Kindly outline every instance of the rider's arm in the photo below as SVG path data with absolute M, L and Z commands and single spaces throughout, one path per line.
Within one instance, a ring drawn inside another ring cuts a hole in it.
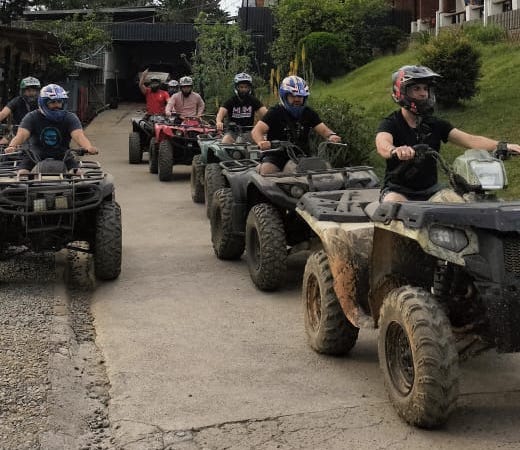
M 7 118 L 8 116 L 12 114 L 12 113 L 11 109 L 7 106 L 5 106 L 0 112 L 0 122 L 1 122 Z
M 165 108 L 165 113 L 167 116 L 171 116 L 175 111 L 174 105 L 175 101 L 175 94 L 171 96 L 168 101 Z
M 339 136 L 322 122 L 320 123 L 314 127 L 315 132 L 317 133 L 324 138 L 332 142 L 339 142 L 341 141 L 341 137 Z
M 81 129 L 76 129 L 71 132 L 71 136 L 72 138 L 80 147 L 85 149 L 90 154 L 96 154 L 98 153 L 97 148 L 93 146 L 89 140 L 85 135 L 83 130 Z
M 265 106 L 261 106 L 257 111 L 258 119 L 261 120 L 267 112 L 268 111 L 266 107 Z
M 252 128 L 251 134 L 253 141 L 258 145 L 261 150 L 266 150 L 270 148 L 270 141 L 265 140 L 265 136 L 266 136 L 269 130 L 269 126 L 263 121 L 259 120 L 253 129 Z
M 453 128 L 448 135 L 448 141 L 456 145 L 466 148 L 483 149 L 489 151 L 494 151 L 498 145 L 498 141 L 483 136 L 473 135 L 456 128 Z M 519 153 L 520 153 L 520 146 L 516 144 L 507 143 L 507 149 Z
M 391 133 L 385 132 L 377 132 L 375 142 L 377 151 L 379 155 L 386 159 L 390 159 L 392 156 L 392 152 L 396 148 L 393 143 L 393 137 Z
M 146 70 L 142 72 L 139 82 L 139 88 L 143 95 L 146 95 L 146 87 L 144 83 L 149 70 L 147 68 Z
M 201 117 L 203 115 L 205 108 L 205 103 L 201 96 L 199 95 L 198 94 L 197 103 L 197 116 Z
M 225 108 L 221 106 L 218 111 L 216 117 L 216 122 L 217 130 L 222 131 L 223 129 L 223 122 L 224 118 L 228 115 L 228 110 Z
M 9 145 L 5 150 L 6 153 L 10 153 L 16 150 L 16 146 L 17 147 L 22 144 L 29 139 L 30 135 L 30 131 L 24 128 L 18 127 L 18 130 L 16 135 L 11 141 Z

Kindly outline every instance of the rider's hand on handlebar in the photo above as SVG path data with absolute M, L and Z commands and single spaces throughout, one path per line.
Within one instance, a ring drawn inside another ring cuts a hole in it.
M 514 152 L 518 154 L 520 154 L 520 145 L 511 143 L 507 143 L 507 148 L 509 151 Z
M 4 153 L 9 154 L 15 152 L 17 150 L 16 146 L 9 146 L 5 148 Z
M 216 127 L 217 131 L 222 132 L 223 130 L 223 125 L 224 125 L 222 121 L 217 121 L 216 123 Z
M 335 143 L 337 143 L 341 142 L 341 138 L 340 136 L 335 134 L 331 134 L 328 138 L 328 141 Z
M 271 142 L 267 140 L 263 140 L 265 141 L 260 141 L 258 144 L 259 149 L 262 150 L 269 150 L 271 147 Z
M 86 150 L 88 154 L 95 155 L 99 153 L 96 147 L 92 146 L 92 147 L 85 148 L 85 150 Z
M 400 160 L 409 160 L 414 158 L 415 156 L 415 151 L 412 147 L 408 146 L 400 146 L 394 148 L 391 153 L 392 157 L 396 158 Z

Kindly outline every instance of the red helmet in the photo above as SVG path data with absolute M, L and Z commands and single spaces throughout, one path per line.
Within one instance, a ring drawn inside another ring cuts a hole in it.
M 419 115 L 426 115 L 431 113 L 435 104 L 435 95 L 433 89 L 434 81 L 441 76 L 427 67 L 423 66 L 418 66 L 408 65 L 402 67 L 392 74 L 392 99 L 401 106 L 409 110 L 413 113 Z M 423 100 L 417 100 L 409 97 L 406 90 L 411 86 L 416 84 L 427 84 L 429 89 L 429 94 L 427 99 Z

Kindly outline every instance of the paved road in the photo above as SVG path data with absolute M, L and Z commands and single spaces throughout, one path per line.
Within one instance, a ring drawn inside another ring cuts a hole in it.
M 191 202 L 188 167 L 175 167 L 175 181 L 162 183 L 148 171 L 147 165 L 128 165 L 127 146 L 130 121 L 137 105 L 120 105 L 119 109 L 102 112 L 86 131 L 102 152 L 99 158 L 116 179 L 118 200 L 123 211 L 123 265 L 121 277 L 115 282 L 102 284 L 95 290 L 92 307 L 97 335 L 97 344 L 104 354 L 110 386 L 109 416 L 113 434 L 123 449 L 175 449 L 252 448 L 257 449 L 432 448 L 459 449 L 520 448 L 520 379 L 520 356 L 489 353 L 462 365 L 462 393 L 457 411 L 444 429 L 435 431 L 418 430 L 401 423 L 388 402 L 377 360 L 376 335 L 374 331 L 362 330 L 358 343 L 348 358 L 334 358 L 317 355 L 306 344 L 303 328 L 299 286 L 303 265 L 296 260 L 289 285 L 279 293 L 267 294 L 256 290 L 250 281 L 245 261 L 225 262 L 217 260 L 211 248 L 209 226 L 203 207 Z

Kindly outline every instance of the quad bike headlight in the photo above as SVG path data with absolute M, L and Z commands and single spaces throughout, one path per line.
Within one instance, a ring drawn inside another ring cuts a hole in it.
M 233 159 L 238 160 L 242 159 L 244 158 L 242 152 L 239 150 L 234 150 L 231 155 Z
M 68 202 L 66 197 L 64 196 L 56 196 L 55 201 L 55 208 L 58 209 L 67 209 L 68 207 Z
M 46 211 L 47 209 L 47 202 L 45 198 L 38 198 L 33 201 L 33 210 L 36 212 Z
M 432 225 L 429 230 L 429 239 L 436 245 L 454 252 L 459 252 L 469 245 L 469 241 L 464 230 L 436 225 Z

